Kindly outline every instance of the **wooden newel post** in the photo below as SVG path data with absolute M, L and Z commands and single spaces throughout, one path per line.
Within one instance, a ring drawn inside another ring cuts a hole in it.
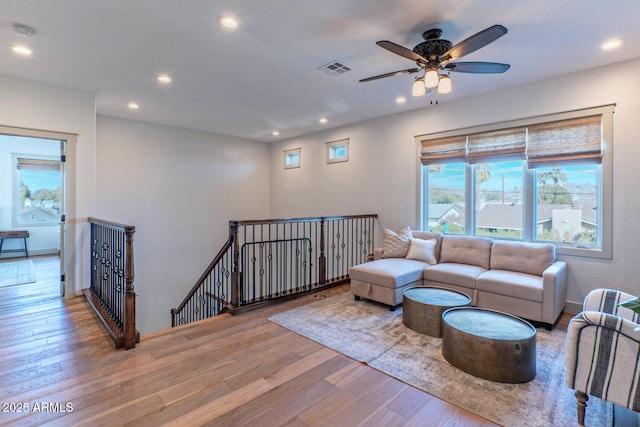
M 318 283 L 323 286 L 327 280 L 326 262 L 325 249 L 325 241 L 324 234 L 325 219 L 323 216 L 320 223 L 320 243 L 318 265 Z
M 136 322 L 135 316 L 136 310 L 136 297 L 134 289 L 134 264 L 133 241 L 133 235 L 135 232 L 135 227 L 126 227 L 125 232 L 125 294 L 124 333 L 124 345 L 125 349 L 130 349 L 135 347 L 137 341 Z
M 231 307 L 238 307 L 239 299 L 240 274 L 239 269 L 239 258 L 240 254 L 238 240 L 238 221 L 230 221 L 230 236 L 232 240 L 233 244 L 233 266 L 231 278 Z

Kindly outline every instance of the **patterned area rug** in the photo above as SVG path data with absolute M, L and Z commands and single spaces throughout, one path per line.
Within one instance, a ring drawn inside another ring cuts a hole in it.
M 35 282 L 36 278 L 34 266 L 32 260 L 21 260 L 23 261 L 7 262 L 0 263 L 0 287 L 31 283 Z
M 413 332 L 402 323 L 402 309 L 390 312 L 386 306 L 366 301 L 355 301 L 349 292 L 269 317 L 271 321 L 353 358 L 417 388 L 501 425 L 508 426 L 566 426 L 577 425 L 575 397 L 573 391 L 565 385 L 565 332 L 556 329 L 552 332 L 537 328 L 537 375 L 533 381 L 523 384 L 506 384 L 479 379 L 450 365 L 441 355 L 441 340 Z M 586 414 L 586 426 L 611 426 L 613 409 L 611 404 L 590 396 Z

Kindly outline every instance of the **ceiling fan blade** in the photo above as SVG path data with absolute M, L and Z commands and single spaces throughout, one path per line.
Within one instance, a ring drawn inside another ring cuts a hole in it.
M 408 59 L 426 64 L 428 62 L 427 59 L 411 50 L 395 43 L 388 41 L 385 40 L 376 42 L 377 45 L 386 49 L 393 53 L 404 57 Z
M 461 57 L 469 54 L 491 43 L 507 33 L 507 29 L 501 25 L 495 25 L 469 37 L 451 48 L 441 56 L 441 63 L 443 64 L 450 61 L 454 61 Z
M 509 64 L 498 63 L 488 62 L 452 62 L 444 66 L 445 71 L 468 73 L 504 73 L 510 68 Z
M 375 80 L 388 77 L 394 76 L 402 74 L 411 74 L 420 71 L 420 68 L 410 68 L 412 69 L 401 70 L 371 77 L 359 80 L 359 82 L 366 82 Z

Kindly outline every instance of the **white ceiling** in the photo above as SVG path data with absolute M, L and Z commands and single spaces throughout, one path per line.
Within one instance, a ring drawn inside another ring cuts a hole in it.
M 359 84 L 358 79 L 415 66 L 413 62 L 377 47 L 375 41 L 389 40 L 412 49 L 427 28 L 442 28 L 443 37 L 456 43 L 494 24 L 502 24 L 510 30 L 503 38 L 461 59 L 467 61 L 506 62 L 512 66 L 505 74 L 480 75 L 452 73 L 453 93 L 436 97 L 440 103 L 612 63 L 640 56 L 640 3 L 636 0 L 540 0 L 536 1 L 478 0 L 322 0 L 0 0 L 0 74 L 94 92 L 99 114 L 236 136 L 258 141 L 275 141 L 417 108 L 429 108 L 429 95 L 415 99 L 409 94 L 414 75 L 402 75 Z M 353 70 L 333 77 L 317 69 L 336 59 Z M 219 27 L 217 18 L 230 13 L 240 21 L 240 27 L 232 31 Z M 614 51 L 602 51 L 598 45 L 610 38 L 624 38 L 624 46 Z M 12 23 L 28 24 L 39 32 L 30 39 L 13 31 Z M 31 57 L 19 57 L 11 51 L 12 44 L 26 44 L 34 51 Z M 154 81 L 159 73 L 169 73 L 174 81 L 166 87 Z M 132 111 L 126 107 L 131 100 L 140 104 L 140 110 Z M 403 106 L 393 102 L 398 95 L 408 98 Z M 318 123 L 320 116 L 329 119 L 325 125 Z

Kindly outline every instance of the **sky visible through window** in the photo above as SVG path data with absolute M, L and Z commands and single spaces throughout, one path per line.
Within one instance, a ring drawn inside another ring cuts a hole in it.
M 60 163 L 61 142 L 59 140 L 2 134 L 0 138 L 0 147 L 4 153 L 8 153 L 12 160 L 12 183 L 5 188 L 12 192 L 12 222 L 13 226 L 53 225 L 59 222 L 63 200 L 62 187 L 62 174 L 59 167 Z
M 56 140 L 26 137 L 22 136 L 0 134 L 0 144 L 7 146 L 10 151 L 17 152 L 19 156 L 27 158 L 34 157 L 40 158 L 44 155 L 53 157 L 60 154 L 60 142 Z M 31 191 L 42 189 L 57 190 L 61 185 L 61 176 L 59 171 L 35 170 L 20 170 L 20 179 L 24 185 L 28 186 Z M 23 147 L 31 151 L 33 146 L 39 147 L 37 156 L 22 153 Z
M 20 177 L 23 184 L 27 186 L 32 191 L 39 189 L 49 189 L 54 190 L 60 187 L 60 173 L 56 171 L 35 171 L 25 170 L 21 172 Z
M 504 177 L 504 189 L 521 188 L 523 184 L 522 179 L 522 165 L 521 161 L 514 161 L 510 162 L 491 163 L 490 179 L 481 186 L 486 190 L 502 190 L 502 178 Z M 463 172 L 465 164 L 443 164 L 438 172 L 434 171 L 430 171 L 429 176 L 429 182 L 430 186 L 455 190 L 463 190 L 465 185 Z M 584 165 L 575 165 L 571 166 L 563 165 L 562 169 L 566 174 L 566 179 L 565 184 L 594 184 L 597 174 L 597 170 L 595 165 L 588 167 Z

